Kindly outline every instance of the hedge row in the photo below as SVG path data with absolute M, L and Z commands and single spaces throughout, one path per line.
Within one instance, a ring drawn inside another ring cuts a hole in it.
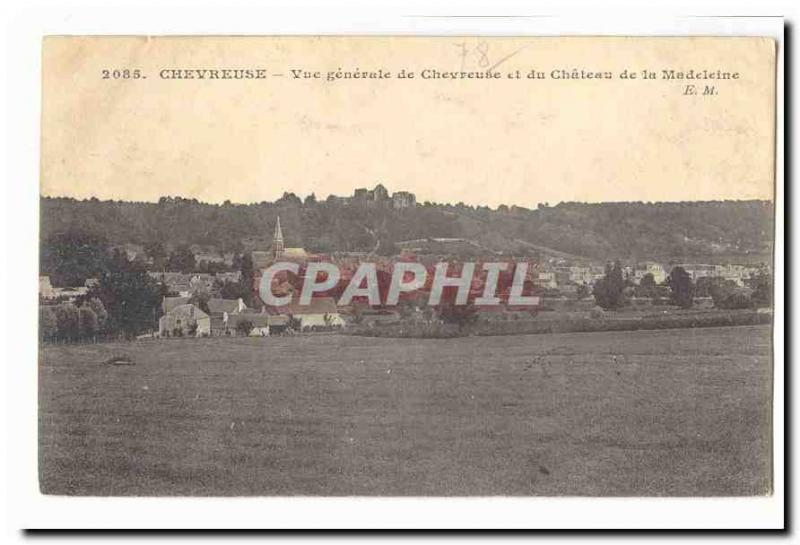
M 375 328 L 361 328 L 348 330 L 348 334 L 375 337 L 398 338 L 450 338 L 466 336 L 489 336 L 558 333 L 647 330 L 757 325 L 772 323 L 772 315 L 749 310 L 692 314 L 675 314 L 660 316 L 650 316 L 637 319 L 608 317 L 602 318 L 593 318 L 579 317 L 561 320 L 528 320 L 501 322 L 481 322 L 459 329 L 457 325 L 440 323 L 424 324 L 398 324 Z

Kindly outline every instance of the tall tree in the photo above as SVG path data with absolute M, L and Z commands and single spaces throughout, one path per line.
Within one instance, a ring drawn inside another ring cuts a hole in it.
M 109 331 L 129 337 L 155 329 L 160 312 L 161 291 L 158 283 L 147 275 L 146 271 L 139 269 L 133 270 L 117 270 L 109 271 L 100 276 L 98 286 L 89 294 L 100 299 L 108 314 L 108 327 Z
M 197 266 L 194 255 L 189 246 L 185 244 L 180 244 L 170 255 L 167 264 L 167 268 L 171 271 L 186 273 L 194 272 Z
M 99 324 L 97 315 L 88 305 L 84 305 L 78 308 L 78 317 L 80 337 L 86 339 L 94 338 L 99 331 Z
M 64 340 L 74 340 L 78 338 L 80 334 L 79 316 L 77 307 L 73 304 L 69 303 L 57 305 L 54 308 L 57 323 L 58 337 Z
M 210 299 L 210 294 L 202 290 L 198 290 L 193 293 L 189 300 L 189 303 L 194 304 L 198 308 L 204 312 L 210 314 L 208 303 Z
M 694 285 L 691 276 L 683 267 L 677 266 L 672 269 L 667 282 L 671 290 L 671 303 L 682 308 L 689 308 L 693 305 Z
M 240 269 L 241 273 L 240 282 L 244 296 L 243 298 L 247 306 L 253 306 L 254 300 L 254 292 L 255 288 L 254 284 L 255 280 L 255 269 L 251 252 L 247 252 L 242 256 Z
M 625 285 L 621 264 L 618 260 L 613 265 L 607 264 L 606 269 L 605 276 L 594 284 L 593 294 L 598 305 L 602 308 L 608 310 L 615 310 L 621 308 L 625 303 L 624 291 Z
M 646 273 L 641 279 L 639 285 L 635 289 L 635 294 L 640 297 L 653 297 L 656 292 L 656 284 L 653 273 Z
M 108 318 L 108 314 L 102 302 L 99 298 L 93 297 L 87 299 L 84 304 L 89 306 L 94 312 L 97 318 L 98 331 L 103 331 L 106 325 Z
M 40 269 L 42 274 L 50 275 L 53 286 L 82 286 L 87 278 L 97 277 L 108 265 L 108 244 L 102 236 L 76 231 L 56 234 L 42 241 L 40 248 Z
M 753 292 L 751 297 L 753 302 L 758 306 L 765 307 L 772 305 L 773 285 L 772 277 L 769 273 L 762 272 L 755 277 L 751 282 Z
M 165 265 L 166 259 L 168 256 L 164 243 L 160 240 L 153 240 L 144 245 L 144 251 L 146 256 L 152 261 L 154 270 L 160 270 Z

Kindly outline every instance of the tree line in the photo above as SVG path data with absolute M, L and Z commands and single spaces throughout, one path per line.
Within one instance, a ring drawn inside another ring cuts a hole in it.
M 596 259 L 665 256 L 702 256 L 721 249 L 730 254 L 769 253 L 771 247 L 773 206 L 769 201 L 730 201 L 655 203 L 562 203 L 533 208 L 500 206 L 496 210 L 485 206 L 426 203 L 403 210 L 332 199 L 318 201 L 312 194 L 304 199 L 288 192 L 278 201 L 247 204 L 206 204 L 193 199 L 163 198 L 156 203 L 41 198 L 41 231 L 43 241 L 58 233 L 79 232 L 106 238 L 112 245 L 131 243 L 143 245 L 156 260 L 170 260 L 169 252 L 182 245 L 209 245 L 221 253 L 240 253 L 246 247 L 252 249 L 269 245 L 277 216 L 281 217 L 287 246 L 301 246 L 313 252 L 326 253 L 337 251 L 372 251 L 377 247 L 382 254 L 396 252 L 396 242 L 432 237 L 476 239 L 494 251 L 520 251 L 518 240 Z M 182 263 L 177 255 L 175 265 Z
M 645 274 L 638 285 L 625 276 L 620 261 L 607 264 L 604 277 L 594 284 L 592 293 L 598 306 L 606 310 L 617 310 L 627 305 L 631 297 L 647 297 L 685 309 L 692 308 L 696 297 L 711 297 L 715 307 L 723 309 L 739 309 L 770 306 L 772 302 L 772 276 L 763 271 L 747 281 L 750 289 L 749 294 L 740 289 L 735 282 L 717 277 L 701 277 L 695 282 L 690 274 L 681 266 L 674 266 L 663 285 L 657 285 L 652 273 Z

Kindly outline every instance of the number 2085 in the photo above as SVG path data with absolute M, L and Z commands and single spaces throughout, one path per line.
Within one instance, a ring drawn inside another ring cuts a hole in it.
M 143 79 L 144 77 L 140 69 L 104 69 L 100 71 L 102 79 Z

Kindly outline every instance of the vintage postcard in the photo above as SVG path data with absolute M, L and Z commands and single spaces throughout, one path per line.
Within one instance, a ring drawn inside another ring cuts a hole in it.
M 39 485 L 46 496 L 766 496 L 773 492 L 773 283 L 775 242 L 776 42 L 761 37 L 523 37 L 319 36 L 246 37 L 50 36 L 43 39 L 39 294 Z

